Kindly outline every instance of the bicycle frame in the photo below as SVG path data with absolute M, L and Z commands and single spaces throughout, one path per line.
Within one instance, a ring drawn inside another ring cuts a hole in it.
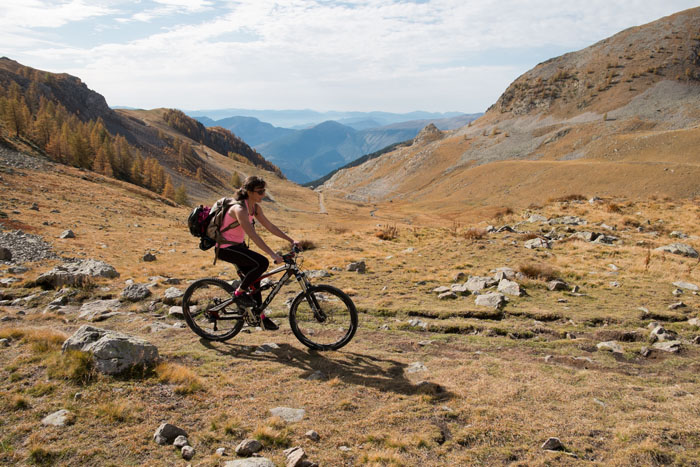
M 261 288 L 259 284 L 264 279 L 284 271 L 285 273 L 275 285 L 260 306 L 255 308 L 260 312 L 266 309 L 284 285 L 290 280 L 292 276 L 295 276 L 303 292 L 307 292 L 310 284 L 303 271 L 299 270 L 296 264 L 292 262 L 290 262 L 260 276 L 251 286 L 251 292 L 254 293 L 265 289 Z

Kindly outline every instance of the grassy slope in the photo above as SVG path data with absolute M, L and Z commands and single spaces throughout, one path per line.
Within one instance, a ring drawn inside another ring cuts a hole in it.
M 147 333 L 146 324 L 157 322 L 175 323 L 164 306 L 150 313 L 146 302 L 128 306 L 133 314 L 115 317 L 96 325 L 144 337 L 158 346 L 165 365 L 153 375 L 128 379 L 100 378 L 84 387 L 48 375 L 61 361 L 57 345 L 83 323 L 73 311 L 63 315 L 42 312 L 51 295 L 42 298 L 22 317 L 11 307 L 0 307 L 0 315 L 15 318 L 0 324 L 0 336 L 15 336 L 9 348 L 0 352 L 1 431 L 0 463 L 13 464 L 54 456 L 60 463 L 138 465 L 184 464 L 174 449 L 157 446 L 151 438 L 158 424 L 167 420 L 186 429 L 198 452 L 194 464 L 221 465 L 213 450 L 223 446 L 231 452 L 242 438 L 266 433 L 283 445 L 301 445 L 318 464 L 443 465 L 575 462 L 567 455 L 540 451 L 539 445 L 550 436 L 558 436 L 573 455 L 606 465 L 668 463 L 689 464 L 700 456 L 700 416 L 695 399 L 700 389 L 697 346 L 687 345 L 680 356 L 654 352 L 649 359 L 639 356 L 649 331 L 638 307 L 645 306 L 660 319 L 679 319 L 663 323 L 689 340 L 699 332 L 684 321 L 699 314 L 700 298 L 687 291 L 681 298 L 689 307 L 670 313 L 666 306 L 680 299 L 671 295 L 673 281 L 684 280 L 700 284 L 698 261 L 652 252 L 646 268 L 647 247 L 670 243 L 669 232 L 677 229 L 696 236 L 700 210 L 696 204 L 662 199 L 615 200 L 621 212 L 609 212 L 606 206 L 549 202 L 541 195 L 527 201 L 542 206 L 536 211 L 551 217 L 567 213 L 618 226 L 622 246 L 596 246 L 579 242 L 558 243 L 548 252 L 524 249 L 522 236 L 497 233 L 475 241 L 464 236 L 467 228 L 521 221 L 522 209 L 496 219 L 488 208 L 463 209 L 458 216 L 392 204 L 373 205 L 326 199 L 327 216 L 315 214 L 317 199 L 314 193 L 274 180 L 269 190 L 278 203 L 264 204 L 269 217 L 297 237 L 312 240 L 319 247 L 306 253 L 305 269 L 339 267 L 364 258 L 369 268 L 365 276 L 339 270 L 325 280 L 351 293 L 361 312 L 361 329 L 351 344 L 338 353 L 311 353 L 295 340 L 284 320 L 284 299 L 297 293 L 290 285 L 276 302 L 273 316 L 284 324 L 278 333 L 243 333 L 228 344 L 207 344 L 186 329 Z M 211 265 L 211 252 L 200 252 L 184 226 L 187 209 L 166 206 L 140 190 L 126 190 L 123 184 L 62 167 L 50 172 L 4 174 L 2 210 L 10 214 L 11 226 L 43 235 L 61 255 L 103 259 L 117 268 L 122 277 L 80 294 L 80 299 L 118 295 L 129 277 L 142 284 L 155 274 L 189 280 L 207 276 L 231 277 L 231 267 Z M 486 276 L 493 268 L 535 263 L 553 266 L 567 282 L 581 286 L 584 296 L 547 291 L 542 280 L 523 281 L 529 296 L 511 299 L 501 319 L 488 319 L 469 297 L 440 302 L 429 290 L 450 283 L 457 272 Z M 285 426 L 270 418 L 267 409 L 278 406 L 304 407 L 308 413 L 302 422 Z M 63 407 L 76 413 L 75 425 L 64 428 L 42 427 L 40 419 Z M 596 342 L 628 339 L 622 357 L 595 351 Z M 416 387 L 421 379 L 440 384 L 446 392 L 437 396 L 422 394 Z M 397 227 L 398 238 L 382 242 L 374 235 L 378 225 Z M 275 341 L 281 349 L 266 355 L 252 354 L 257 345 Z M 263 454 L 283 464 L 282 449 L 267 442 Z M 31 280 L 53 265 L 35 263 L 22 277 Z M 428 324 L 430 333 L 412 329 L 406 322 L 417 316 Z M 429 372 L 405 373 L 408 364 L 424 362 Z M 319 369 L 330 379 L 313 383 L 304 378 Z M 315 444 L 303 436 L 309 428 L 318 431 L 322 440 Z M 58 234 L 70 226 L 78 238 L 59 241 Z M 158 261 L 148 264 L 139 260 L 146 251 L 155 251 Z M 636 231 L 635 224 L 660 232 L 658 236 Z M 10 297 L 24 293 L 21 287 L 3 289 Z M 167 286 L 152 289 L 159 298 Z M 38 201 L 39 214 L 27 208 Z M 540 225 L 524 225 L 528 230 L 539 231 Z M 686 240 L 700 250 L 699 239 Z

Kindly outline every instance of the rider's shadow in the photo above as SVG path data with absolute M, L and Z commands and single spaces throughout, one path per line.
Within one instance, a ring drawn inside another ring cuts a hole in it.
M 323 380 L 337 378 L 346 383 L 370 387 L 385 392 L 393 392 L 406 395 L 424 394 L 441 399 L 451 398 L 451 394 L 442 387 L 434 383 L 424 381 L 414 384 L 405 375 L 406 364 L 388 359 L 382 359 L 356 353 L 341 351 L 325 353 L 304 348 L 300 349 L 288 344 L 278 344 L 278 348 L 266 348 L 228 343 L 216 343 L 203 339 L 199 339 L 202 345 L 219 353 L 237 358 L 262 361 L 271 361 L 299 368 L 304 371 L 299 377 L 303 379 L 316 379 Z

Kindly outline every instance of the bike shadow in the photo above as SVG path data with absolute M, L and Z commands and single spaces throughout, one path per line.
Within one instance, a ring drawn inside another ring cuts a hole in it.
M 303 371 L 299 378 L 310 380 L 326 380 L 337 378 L 345 383 L 374 388 L 383 392 L 392 392 L 404 395 L 424 394 L 440 400 L 452 398 L 452 394 L 444 389 L 441 385 L 427 381 L 420 381 L 414 383 L 406 377 L 406 364 L 395 360 L 379 358 L 363 354 L 345 351 L 322 352 L 304 348 L 298 348 L 285 343 L 277 344 L 277 348 L 264 344 L 260 346 L 241 345 L 232 343 L 216 342 L 200 339 L 202 345 L 221 354 L 241 359 L 274 362 L 298 368 Z

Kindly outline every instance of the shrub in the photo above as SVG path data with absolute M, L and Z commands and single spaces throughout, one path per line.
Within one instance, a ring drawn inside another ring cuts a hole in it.
M 113 423 L 119 423 L 127 421 L 131 419 L 131 408 L 128 402 L 122 401 L 108 401 L 97 406 L 97 415 Z
M 92 357 L 89 353 L 76 350 L 69 350 L 63 353 L 57 353 L 49 364 L 47 370 L 48 376 L 51 378 L 68 380 L 77 384 L 86 385 L 95 379 L 97 375 Z
M 188 368 L 181 365 L 166 362 L 162 362 L 156 366 L 155 371 L 158 378 L 161 383 L 169 383 L 176 384 L 175 393 L 180 394 L 190 394 L 203 389 L 202 379 Z
M 539 263 L 528 263 L 519 265 L 518 270 L 524 275 L 529 278 L 534 279 L 546 280 L 547 281 L 555 279 L 559 277 L 559 273 L 550 266 Z
M 376 237 L 385 240 L 395 240 L 398 236 L 398 229 L 395 225 L 393 226 L 389 226 L 381 227 L 375 234 Z
M 477 240 L 482 239 L 486 237 L 487 233 L 485 229 L 475 228 L 470 228 L 462 234 L 465 239 L 470 240 Z
M 506 216 L 506 215 L 510 215 L 514 213 L 513 209 L 509 207 L 503 207 L 496 210 L 493 216 L 494 219 L 500 219 Z
M 622 212 L 622 208 L 618 205 L 617 204 L 612 202 L 609 202 L 604 205 L 605 206 L 605 210 L 610 213 L 620 213 Z
M 253 437 L 265 445 L 285 448 L 290 446 L 292 442 L 291 437 L 292 432 L 279 417 L 275 417 L 269 419 L 266 425 L 259 426 L 253 433 Z
M 297 243 L 299 244 L 299 245 L 301 249 L 305 251 L 307 250 L 311 250 L 316 248 L 316 246 L 313 242 L 313 241 L 307 239 L 303 239 Z

